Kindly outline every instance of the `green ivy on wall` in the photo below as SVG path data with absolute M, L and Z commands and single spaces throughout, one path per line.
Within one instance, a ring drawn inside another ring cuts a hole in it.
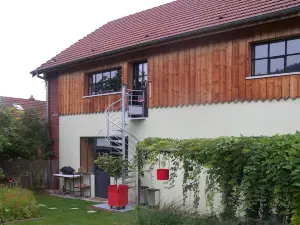
M 201 179 L 201 172 L 205 168 L 206 178 L 206 191 L 207 201 L 212 211 L 214 207 L 213 199 L 216 192 L 221 193 L 222 215 L 223 218 L 230 217 L 235 217 L 241 208 L 247 217 L 258 219 L 268 219 L 275 216 L 280 221 L 284 223 L 300 224 L 300 132 L 295 133 L 297 134 L 277 135 L 270 137 L 224 137 L 213 139 L 192 139 L 182 140 L 158 138 L 148 138 L 138 144 L 137 148 L 136 161 L 140 169 L 147 165 L 152 169 L 158 162 L 158 158 L 162 158 L 170 161 L 170 178 L 168 182 L 170 187 L 174 186 L 178 171 L 183 171 L 183 200 L 186 201 L 189 192 L 193 193 L 194 197 L 194 207 L 199 207 L 199 182 L 204 182 Z

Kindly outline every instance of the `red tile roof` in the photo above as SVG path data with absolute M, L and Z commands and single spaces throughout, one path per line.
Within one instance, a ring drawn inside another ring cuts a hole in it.
M 139 44 L 161 39 L 172 36 L 216 26 L 236 21 L 247 19 L 261 15 L 273 13 L 291 8 L 300 6 L 300 0 L 179 0 L 150 9 L 112 21 L 99 28 L 60 53 L 36 69 L 44 71 L 48 69 L 68 64 L 84 59 L 129 47 Z
M 46 102 L 44 101 L 35 100 L 35 99 L 31 97 L 28 99 L 16 98 L 12 97 L 8 97 L 0 96 L 0 106 L 3 107 L 14 107 L 13 103 L 14 104 L 17 104 L 21 106 L 24 110 L 29 109 L 39 109 L 41 113 L 41 114 L 45 119 L 46 115 Z

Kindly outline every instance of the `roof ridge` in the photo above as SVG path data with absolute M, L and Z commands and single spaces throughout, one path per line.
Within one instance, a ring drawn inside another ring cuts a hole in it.
M 35 101 L 46 102 L 44 100 L 40 100 L 25 98 L 16 97 L 6 96 L 0 96 L 0 98 L 4 98 L 17 99 L 31 101 Z

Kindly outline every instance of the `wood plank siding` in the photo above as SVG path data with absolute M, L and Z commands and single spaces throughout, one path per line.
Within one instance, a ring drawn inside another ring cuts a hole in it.
M 250 101 L 295 98 L 300 97 L 300 76 L 296 75 L 263 78 L 247 80 L 251 73 L 251 44 L 268 40 L 277 39 L 293 36 L 300 37 L 300 28 L 299 17 L 274 23 L 264 24 L 224 33 L 195 39 L 162 47 L 145 50 L 142 56 L 133 52 L 130 58 L 112 58 L 110 63 L 104 64 L 100 62 L 94 67 L 86 69 L 79 68 L 64 72 L 59 76 L 59 114 L 61 115 L 103 112 L 109 104 L 121 98 L 119 94 L 87 98 L 83 98 L 87 93 L 87 72 L 98 71 L 118 66 L 122 66 L 122 80 L 130 87 L 132 80 L 132 62 L 137 58 L 148 59 L 148 85 L 151 85 L 151 94 L 148 92 L 148 108 L 159 107 L 172 107 L 180 105 L 213 104 L 236 101 Z

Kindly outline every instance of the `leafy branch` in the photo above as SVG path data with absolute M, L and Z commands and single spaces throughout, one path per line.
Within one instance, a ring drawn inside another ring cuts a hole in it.
M 277 135 L 270 137 L 222 137 L 214 139 L 192 139 L 184 140 L 157 138 L 148 138 L 138 144 L 135 162 L 141 168 L 148 166 L 151 170 L 158 162 L 158 160 L 164 149 L 174 149 L 166 154 L 165 158 L 171 161 L 169 185 L 173 187 L 179 171 L 183 171 L 183 201 L 186 201 L 188 192 L 193 193 L 194 197 L 193 203 L 195 208 L 199 206 L 199 196 L 200 192 L 199 185 L 201 172 L 206 172 L 206 190 L 207 202 L 211 209 L 214 209 L 213 201 L 216 191 L 221 194 L 222 211 L 221 215 L 223 218 L 234 217 L 239 213 L 241 209 L 245 212 L 246 216 L 251 218 L 264 220 L 271 218 L 275 212 L 278 221 L 286 223 L 300 224 L 300 132 L 294 134 L 284 135 Z

